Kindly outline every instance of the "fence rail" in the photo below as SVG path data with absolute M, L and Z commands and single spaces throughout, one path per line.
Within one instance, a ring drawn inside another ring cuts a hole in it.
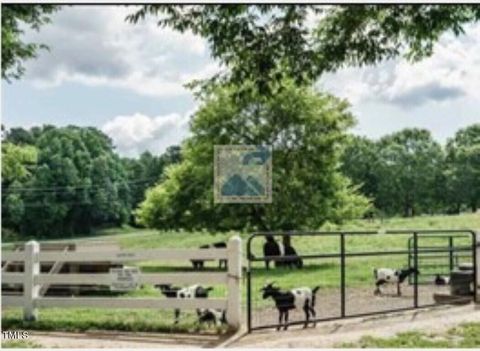
M 145 250 L 130 250 L 97 252 L 39 252 L 39 260 L 43 262 L 99 262 L 108 261 L 114 263 L 134 262 L 138 261 L 159 260 L 164 260 L 217 259 L 228 259 L 227 249 L 167 249 Z
M 2 306 L 23 307 L 25 320 L 36 320 L 38 316 L 38 308 L 47 307 L 81 307 L 104 308 L 151 308 L 166 309 L 179 308 L 186 309 L 209 308 L 226 310 L 227 323 L 234 328 L 239 328 L 241 321 L 241 240 L 237 235 L 228 241 L 227 248 L 187 249 L 119 250 L 115 251 L 75 252 L 70 251 L 52 252 L 41 252 L 39 242 L 31 241 L 26 243 L 23 251 L 2 251 L 2 262 L 23 262 L 24 268 L 24 273 L 13 273 L 2 271 L 2 283 L 9 284 L 23 284 L 23 296 L 2 295 Z M 137 277 L 136 284 L 216 284 L 227 285 L 227 298 L 203 298 L 181 299 L 145 298 L 91 297 L 43 297 L 40 293 L 42 286 L 55 285 L 110 285 L 116 282 L 118 278 L 114 273 L 40 273 L 40 263 L 45 262 L 104 262 L 121 263 L 158 260 L 176 260 L 180 261 L 191 260 L 227 260 L 227 272 L 208 272 L 140 273 Z

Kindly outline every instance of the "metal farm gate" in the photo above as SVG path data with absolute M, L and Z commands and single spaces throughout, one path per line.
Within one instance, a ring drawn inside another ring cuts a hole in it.
M 267 283 L 272 283 L 283 291 L 302 287 L 319 288 L 316 294 L 315 315 L 310 321 L 315 322 L 403 311 L 419 308 L 438 306 L 437 295 L 449 295 L 451 287 L 447 284 L 442 286 L 434 284 L 435 274 L 447 275 L 460 264 L 473 264 L 473 300 L 477 302 L 477 274 L 476 239 L 475 232 L 470 230 L 395 230 L 381 233 L 372 231 L 312 232 L 301 231 L 283 232 L 258 232 L 251 235 L 247 242 L 247 323 L 248 331 L 269 328 L 280 328 L 279 314 L 274 302 L 270 297 L 263 298 L 262 289 Z M 386 285 L 380 295 L 374 295 L 375 285 L 374 270 L 380 268 L 402 269 L 415 268 L 420 274 L 412 273 L 408 280 L 401 284 L 402 294 L 398 297 L 396 288 Z M 304 311 L 291 310 L 290 320 L 282 325 L 299 325 L 305 323 Z M 282 252 L 280 255 L 264 256 L 265 244 L 268 238 L 270 244 L 277 243 Z
M 463 263 L 468 262 L 471 252 L 457 251 L 455 249 L 456 240 L 463 240 L 465 236 L 447 232 L 443 235 L 435 234 L 428 234 L 422 235 L 418 243 L 418 249 L 442 249 L 442 252 L 423 252 L 418 255 L 418 266 L 422 273 L 419 277 L 419 284 L 431 282 L 438 275 L 445 276 L 449 275 L 452 270 Z M 415 263 L 414 240 L 413 236 L 408 239 L 408 248 L 409 252 L 408 257 L 408 267 L 414 268 Z M 413 277 L 409 276 L 409 284 L 413 284 Z

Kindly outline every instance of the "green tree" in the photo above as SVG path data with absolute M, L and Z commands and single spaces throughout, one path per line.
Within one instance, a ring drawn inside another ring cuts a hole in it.
M 441 146 L 432 139 L 429 130 L 413 129 L 406 129 L 381 138 L 378 143 L 378 190 L 375 203 L 389 214 L 402 214 L 406 216 L 414 216 L 421 213 L 426 213 L 439 208 L 437 198 L 439 189 L 442 185 L 438 184 L 443 164 L 443 154 Z
M 329 95 L 316 92 L 309 88 L 296 87 L 294 83 L 287 82 L 282 92 L 268 99 L 259 95 L 247 102 L 240 104 L 235 101 L 236 88 L 217 88 L 214 93 L 207 97 L 191 122 L 192 137 L 186 140 L 182 149 L 183 162 L 167 167 L 165 180 L 147 192 L 146 198 L 137 211 L 139 221 L 148 226 L 162 228 L 184 228 L 191 229 L 204 228 L 219 230 L 244 229 L 289 229 L 307 227 L 316 228 L 326 220 L 337 220 L 360 216 L 369 204 L 364 197 L 358 195 L 347 179 L 338 172 L 340 148 L 346 137 L 346 131 L 354 122 L 353 116 L 348 112 L 348 104 Z M 213 204 L 213 153 L 216 145 L 233 144 L 273 145 L 273 204 Z
M 21 222 L 25 212 L 25 208 L 21 190 L 23 184 L 27 183 L 31 179 L 37 160 L 38 150 L 33 146 L 27 145 L 23 146 L 13 144 L 5 141 L 2 145 L 2 225 L 6 227 L 15 227 Z
M 22 41 L 23 30 L 22 27 L 27 26 L 37 31 L 44 25 L 50 21 L 49 16 L 54 12 L 59 9 L 59 6 L 52 5 L 12 4 L 2 4 L 1 8 L 2 36 L 2 78 L 8 81 L 13 78 L 17 79 L 21 77 L 25 70 L 23 66 L 23 62 L 28 59 L 35 58 L 39 49 L 48 49 L 47 45 L 35 43 L 26 43 Z
M 221 80 L 230 82 L 251 90 L 252 86 L 241 85 L 246 81 L 252 81 L 257 91 L 261 93 L 271 93 L 281 88 L 281 83 L 286 77 L 293 80 L 298 84 L 309 84 L 326 71 L 332 71 L 345 65 L 360 65 L 371 64 L 403 54 L 414 61 L 433 53 L 433 47 L 443 33 L 451 31 L 456 35 L 463 33 L 463 25 L 480 20 L 480 6 L 473 5 L 357 5 L 321 7 L 310 5 L 227 5 L 145 5 L 127 18 L 131 23 L 137 23 L 149 15 L 159 17 L 158 24 L 181 32 L 190 31 L 206 39 L 210 45 L 212 56 L 220 61 L 229 69 L 226 74 L 213 77 L 213 81 Z M 313 26 L 309 25 L 308 18 L 309 12 L 324 13 Z M 240 90 L 242 96 L 245 91 Z
M 359 190 L 365 195 L 370 198 L 375 199 L 378 189 L 378 149 L 375 142 L 365 137 L 351 135 L 348 139 L 341 159 L 342 163 L 341 168 L 342 173 L 348 177 L 355 184 L 359 186 Z
M 448 199 L 453 211 L 457 213 L 461 211 L 462 205 L 467 205 L 474 213 L 480 205 L 480 124 L 474 124 L 457 132 L 454 137 L 447 142 L 446 150 L 447 158 L 446 177 L 448 181 Z
M 38 155 L 35 167 L 28 169 L 30 176 L 22 179 L 21 172 L 11 172 L 8 164 L 2 164 L 2 173 L 10 171 L 14 180 L 10 184 L 2 183 L 3 196 L 6 204 L 3 208 L 3 215 L 9 219 L 8 226 L 25 236 L 42 236 L 71 235 L 79 233 L 88 233 L 94 227 L 106 224 L 118 225 L 126 221 L 130 213 L 130 191 L 127 176 L 120 158 L 114 153 L 111 140 L 95 128 L 66 127 L 62 128 L 47 126 L 43 128 L 33 128 L 28 132 L 35 146 L 14 146 L 25 149 L 36 148 Z M 12 135 L 27 135 L 23 132 Z M 7 150 L 13 149 L 10 145 Z
M 31 175 L 31 168 L 37 163 L 37 149 L 33 146 L 28 145 L 22 146 L 6 142 L 2 144 L 2 187 L 16 180 L 20 182 L 26 181 Z
M 145 191 L 161 180 L 164 176 L 164 171 L 166 167 L 172 164 L 179 163 L 181 159 L 181 150 L 179 146 L 171 146 L 166 149 L 165 153 L 159 156 L 152 155 L 152 153 L 148 151 L 143 152 L 138 158 L 123 158 L 122 160 L 128 175 L 129 182 L 131 193 L 131 207 L 136 208 L 145 198 Z M 133 215 L 130 220 L 131 224 L 137 224 Z

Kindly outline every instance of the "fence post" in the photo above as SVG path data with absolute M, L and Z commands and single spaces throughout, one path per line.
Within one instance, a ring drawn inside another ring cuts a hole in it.
M 414 267 L 418 272 L 418 233 L 414 231 L 413 235 L 414 255 Z M 418 275 L 416 271 L 414 274 L 414 307 L 418 309 Z
M 474 264 L 476 264 L 476 267 L 474 267 L 474 270 L 476 277 L 473 278 L 476 279 L 476 284 L 474 284 L 474 289 L 476 289 L 476 291 L 474 291 L 474 298 L 476 303 L 480 303 L 479 299 L 480 279 L 480 230 L 475 231 L 476 241 L 476 246 L 474 256 Z
M 227 246 L 228 272 L 228 279 L 227 286 L 228 290 L 227 295 L 227 305 L 226 318 L 229 326 L 235 329 L 239 329 L 241 322 L 241 289 L 240 282 L 241 284 L 242 265 L 241 240 L 239 236 L 234 236 L 229 239 Z
M 35 283 L 35 278 L 40 272 L 39 254 L 40 248 L 39 243 L 35 241 L 30 241 L 25 244 L 24 278 L 24 320 L 29 321 L 35 321 L 38 316 L 38 312 L 35 306 L 35 301 L 39 294 L 40 286 Z

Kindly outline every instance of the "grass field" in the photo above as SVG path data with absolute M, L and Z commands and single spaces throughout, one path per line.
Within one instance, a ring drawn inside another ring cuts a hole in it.
M 451 329 L 444 333 L 429 333 L 417 331 L 401 333 L 392 338 L 377 338 L 369 336 L 362 337 L 358 342 L 352 343 L 346 343 L 338 346 L 346 348 L 476 348 L 480 347 L 480 323 L 466 323 Z
M 38 344 L 38 343 L 26 340 L 2 340 L 1 344 L 2 348 L 19 348 L 23 349 L 28 348 L 42 348 L 42 345 Z
M 49 330 L 73 330 L 103 329 L 133 331 L 187 331 L 198 330 L 193 313 L 187 313 L 178 326 L 172 326 L 173 316 L 172 311 L 107 310 L 95 309 L 41 309 L 40 314 L 40 321 L 34 324 L 25 324 L 18 309 L 2 310 L 2 320 L 4 328 L 25 328 Z M 268 281 L 274 281 L 283 288 L 320 285 L 324 289 L 334 289 L 339 287 L 340 267 L 338 258 L 305 260 L 305 266 L 302 270 L 282 268 L 266 271 L 262 262 L 253 263 L 253 305 L 258 308 L 272 305 L 271 301 L 262 300 L 258 290 Z M 245 242 L 250 233 L 219 233 L 195 232 L 193 233 L 122 228 L 105 230 L 93 237 L 86 237 L 78 240 L 116 241 L 123 248 L 128 249 L 145 248 L 190 248 L 218 241 L 224 241 L 235 234 L 239 234 Z M 346 230 L 413 229 L 453 229 L 480 228 L 480 214 L 464 214 L 457 216 L 430 216 L 411 218 L 396 218 L 380 221 L 354 220 L 340 226 L 327 223 L 320 229 L 327 231 Z M 376 267 L 385 267 L 400 268 L 407 265 L 407 255 L 386 255 L 382 256 L 346 258 L 346 282 L 348 287 L 373 287 L 372 269 Z M 359 252 L 383 250 L 406 250 L 409 235 L 397 235 L 376 234 L 365 236 L 353 236 L 346 239 L 346 252 Z M 339 237 L 319 236 L 317 237 L 296 237 L 291 242 L 300 254 L 324 253 L 339 253 Z M 179 271 L 192 270 L 190 262 L 164 262 L 160 260 L 139 263 L 143 272 Z M 162 296 L 159 292 L 149 285 L 127 295 L 132 297 L 147 296 Z M 262 255 L 263 238 L 258 238 L 252 241 L 253 253 L 258 256 Z M 216 286 L 213 296 L 224 296 L 226 292 L 224 287 Z M 208 262 L 207 269 L 216 270 L 216 262 Z M 456 244 L 463 245 L 467 239 L 459 239 Z M 439 244 L 438 239 L 432 239 L 428 244 Z M 444 257 L 437 263 L 447 263 Z

